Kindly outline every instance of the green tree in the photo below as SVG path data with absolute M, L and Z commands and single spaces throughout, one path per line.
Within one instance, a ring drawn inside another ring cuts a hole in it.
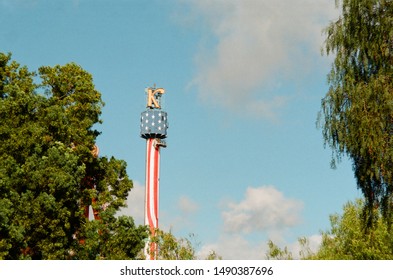
M 296 256 L 294 257 L 292 252 L 291 252 L 286 245 L 283 249 L 276 245 L 273 241 L 269 240 L 268 242 L 268 246 L 269 248 L 266 254 L 267 259 L 272 260 L 292 260 L 296 258 Z M 300 259 L 312 259 L 314 255 L 314 252 L 310 249 L 309 240 L 305 237 L 300 237 L 302 238 L 298 238 L 298 242 L 300 249 L 298 253 L 298 255 Z
M 331 230 L 322 233 L 322 243 L 317 253 L 310 258 L 316 259 L 327 259 L 350 260 L 365 260 L 388 259 L 393 259 L 393 236 L 386 223 L 382 219 L 378 219 L 374 227 L 366 232 L 364 230 L 365 224 L 362 216 L 364 204 L 363 200 L 356 200 L 358 201 L 348 203 L 344 206 L 342 215 L 336 214 L 330 216 Z M 375 215 L 379 216 L 380 212 L 376 211 Z
M 322 237 L 322 241 L 320 246 L 316 252 L 311 251 L 308 239 L 304 237 L 298 239 L 300 249 L 299 254 L 299 258 L 308 260 L 312 259 L 317 260 L 380 260 L 393 259 L 393 235 L 390 229 L 380 216 L 381 212 L 376 209 L 374 214 L 377 218 L 374 226 L 365 231 L 366 224 L 363 215 L 364 201 L 359 199 L 354 202 L 348 202 L 343 208 L 343 214 L 334 214 L 330 216 L 330 229 L 321 233 Z M 268 259 L 281 259 L 289 260 L 293 259 L 293 253 L 285 246 L 283 250 L 271 241 L 268 242 L 269 249 L 266 255 Z
M 269 239 L 268 244 L 269 249 L 268 252 L 266 254 L 267 259 L 272 260 L 293 260 L 292 252 L 290 252 L 286 246 L 282 249 L 272 241 L 270 240 Z
M 185 238 L 177 238 L 170 232 L 165 232 L 159 229 L 156 229 L 155 234 L 151 241 L 155 243 L 158 249 L 158 253 L 157 258 L 159 260 L 192 260 L 196 259 L 196 254 L 195 249 L 192 243 L 189 239 Z
M 352 162 L 357 184 L 366 199 L 365 212 L 369 228 L 376 221 L 373 219 L 374 207 L 380 208 L 387 220 L 392 221 L 389 217 L 392 213 L 393 171 L 393 36 L 393 1 L 387 0 L 343 0 L 336 2 L 336 6 L 341 8 L 341 16 L 325 29 L 326 37 L 324 49 L 327 55 L 334 54 L 335 58 L 328 79 L 330 87 L 322 102 L 322 107 L 319 117 L 319 123 L 322 127 L 325 144 L 329 145 L 333 151 L 332 166 L 341 159 L 343 155 L 348 155 Z
M 171 231 L 167 232 L 156 228 L 155 232 L 155 236 L 151 238 L 150 242 L 154 242 L 156 244 L 158 253 L 156 258 L 159 260 L 194 260 L 198 259 L 196 252 L 196 247 L 197 249 L 199 243 L 195 241 L 195 235 L 190 233 L 189 238 L 178 238 L 173 235 Z M 220 260 L 223 258 L 213 250 L 208 253 L 205 259 L 208 260 Z M 141 253 L 139 258 L 142 259 L 147 258 Z
M 11 60 L 11 55 L 0 54 L 0 243 L 0 259 L 94 259 L 133 258 L 144 245 L 143 241 L 147 236 L 147 229 L 143 227 L 136 228 L 131 217 L 114 218 L 115 212 L 124 205 L 129 191 L 132 187 L 132 182 L 127 176 L 125 162 L 114 158 L 98 157 L 92 153 L 99 132 L 94 129 L 94 125 L 101 122 L 99 118 L 103 104 L 100 93 L 94 87 L 92 76 L 76 64 L 72 63 L 62 66 L 40 67 L 37 74 Z M 85 208 L 91 204 L 99 219 L 90 222 L 85 213 Z
M 218 255 L 216 251 L 213 250 L 212 249 L 206 257 L 205 260 L 222 260 L 222 256 Z

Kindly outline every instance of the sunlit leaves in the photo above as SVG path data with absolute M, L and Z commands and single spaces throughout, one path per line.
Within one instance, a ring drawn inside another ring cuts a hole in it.
M 363 209 L 364 203 L 360 199 L 355 202 L 349 202 L 344 207 L 342 215 L 336 214 L 330 216 L 331 230 L 322 233 L 322 242 L 320 250 L 312 257 L 316 259 L 347 259 L 351 260 L 393 259 L 393 239 L 389 229 L 382 219 L 378 220 L 373 228 L 365 231 L 365 225 L 363 217 Z M 375 215 L 380 215 L 376 210 Z
M 40 67 L 37 75 L 26 68 L 11 60 L 11 56 L 0 53 L 0 244 L 0 259 L 104 259 L 133 258 L 143 245 L 143 240 L 148 235 L 145 227 L 136 227 L 131 218 L 115 218 L 116 211 L 125 204 L 128 193 L 132 187 L 132 182 L 127 175 L 125 162 L 114 158 L 96 157 L 91 152 L 99 132 L 92 127 L 101 121 L 99 118 L 103 104 L 100 93 L 95 89 L 91 75 L 76 64 L 70 63 L 63 66 Z M 84 211 L 90 204 L 98 214 L 98 220 L 91 221 L 84 215 Z
M 178 239 L 170 232 L 165 232 L 156 228 L 155 232 L 155 236 L 150 241 L 156 243 L 158 250 L 158 254 L 157 259 L 166 260 L 192 260 L 196 259 L 196 255 L 194 246 L 190 240 L 186 238 L 182 238 Z
M 353 163 L 353 167 L 358 186 L 362 191 L 366 199 L 369 227 L 374 223 L 372 208 L 379 207 L 383 211 L 385 218 L 390 215 L 392 206 L 393 178 L 393 81 L 393 2 L 381 0 L 344 0 L 335 2 L 342 8 L 342 13 L 338 20 L 330 24 L 325 30 L 326 34 L 325 50 L 327 54 L 334 54 L 335 58 L 328 80 L 330 87 L 328 92 L 323 100 L 319 123 L 322 127 L 325 141 L 334 151 L 333 165 L 344 155 L 348 155 Z

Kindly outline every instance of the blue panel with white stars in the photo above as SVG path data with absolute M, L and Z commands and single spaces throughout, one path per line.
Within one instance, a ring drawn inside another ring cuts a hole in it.
M 158 138 L 162 139 L 167 137 L 167 127 L 168 129 L 167 113 L 163 111 L 157 110 L 148 110 L 146 111 L 141 113 L 141 137 L 144 138 Z

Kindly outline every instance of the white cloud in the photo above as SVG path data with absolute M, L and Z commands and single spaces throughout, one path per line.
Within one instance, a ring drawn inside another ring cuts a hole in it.
M 213 251 L 225 260 L 238 259 L 244 260 L 251 259 L 249 260 L 267 259 L 266 255 L 269 250 L 268 245 L 268 240 L 263 240 L 263 239 L 255 241 L 251 240 L 240 234 L 222 234 L 215 243 L 206 244 L 201 247 L 197 254 L 199 259 L 204 259 Z M 322 236 L 318 234 L 310 236 L 307 236 L 308 244 L 308 248 L 302 248 L 298 241 L 287 244 L 284 239 L 280 242 L 272 241 L 283 250 L 286 245 L 290 253 L 291 251 L 293 259 L 301 259 L 300 250 L 307 254 L 305 250 L 309 249 L 313 253 L 317 252 L 322 241 Z
M 199 209 L 199 205 L 189 197 L 182 194 L 178 199 L 174 209 L 170 212 L 163 210 L 161 217 L 162 217 L 160 227 L 162 229 L 168 231 L 171 229 L 178 231 L 183 231 L 185 230 L 190 233 L 196 231 L 195 226 L 196 226 L 194 217 L 195 217 Z
M 177 230 L 187 228 L 192 228 L 194 225 L 193 220 L 191 216 L 195 214 L 199 210 L 199 205 L 189 197 L 183 195 L 179 197 L 174 211 L 175 215 L 171 212 L 170 214 L 166 209 L 160 209 L 160 218 L 159 225 L 164 231 L 168 231 L 174 228 Z M 144 212 L 145 186 L 138 182 L 134 180 L 132 189 L 129 193 L 126 203 L 127 206 L 121 209 L 116 215 L 125 215 L 132 216 L 134 220 L 137 225 L 144 224 Z
M 206 244 L 199 250 L 197 254 L 200 259 L 204 259 L 213 251 L 214 251 L 225 260 L 238 259 L 242 260 L 253 259 L 264 259 L 267 248 L 267 242 L 262 242 L 254 244 L 245 238 L 241 235 L 237 234 L 227 234 L 219 237 L 218 242 L 210 244 Z
M 189 197 L 185 196 L 181 196 L 179 199 L 178 203 L 178 207 L 181 212 L 185 214 L 190 214 L 195 213 L 198 209 L 199 207 L 196 202 L 192 201 Z
M 222 211 L 221 214 L 223 226 L 221 231 L 218 235 L 217 240 L 211 243 L 203 245 L 198 253 L 200 258 L 205 258 L 212 250 L 225 259 L 265 259 L 268 248 L 267 241 L 271 240 L 276 244 L 284 247 L 286 244 L 291 251 L 292 249 L 296 257 L 299 250 L 298 242 L 288 245 L 285 237 L 289 229 L 295 227 L 300 224 L 303 205 L 302 201 L 287 197 L 274 186 L 263 186 L 259 187 L 248 187 L 245 191 L 243 199 L 237 202 L 229 201 L 223 201 L 220 203 Z M 315 247 L 318 242 L 313 237 L 310 241 L 311 250 Z
M 253 188 L 251 187 L 247 188 L 244 199 L 238 203 L 234 202 L 227 203 L 227 210 L 222 211 L 222 216 L 224 225 L 224 229 L 228 232 L 233 233 L 271 232 L 285 230 L 286 228 L 296 226 L 300 221 L 300 213 L 303 207 L 302 202 L 297 200 L 284 197 L 285 195 L 272 186 L 262 186 L 264 187 Z
M 232 0 L 219 1 L 201 0 L 188 2 L 194 14 L 190 16 L 201 26 L 207 26 L 208 36 L 204 36 L 204 42 L 195 57 L 197 70 L 191 86 L 196 86 L 201 99 L 206 102 L 221 106 L 233 112 L 275 120 L 277 116 L 277 111 L 287 103 L 293 93 L 279 93 L 281 81 L 305 79 L 310 70 L 309 66 L 320 54 L 320 49 L 322 41 L 321 31 L 335 15 L 334 2 L 327 0 L 284 0 L 280 1 L 262 0 L 246 0 L 242 1 Z
M 318 234 L 314 234 L 316 235 L 313 235 L 306 237 L 308 241 L 308 249 L 313 253 L 316 253 L 318 250 L 322 242 L 322 235 Z M 295 242 L 293 243 L 288 245 L 288 250 L 292 252 L 293 254 L 293 258 L 295 259 L 299 259 L 301 258 L 300 253 L 301 250 L 307 249 L 307 248 L 303 248 L 301 247 L 299 242 Z M 303 252 L 306 253 L 308 252 Z
M 133 181 L 133 187 L 129 193 L 126 203 L 127 207 L 123 208 L 119 211 L 118 215 L 124 215 L 131 216 L 133 217 L 136 224 L 144 224 L 144 206 L 145 190 L 145 186 L 136 181 Z
M 217 241 L 207 244 L 203 244 L 198 253 L 199 258 L 204 258 L 213 250 L 225 259 L 265 259 L 268 248 L 266 243 L 270 239 L 280 246 L 288 246 L 289 250 L 293 252 L 295 259 L 300 248 L 297 242 L 287 245 L 284 237 L 285 232 L 288 228 L 296 226 L 301 220 L 300 213 L 302 209 L 302 202 L 297 200 L 285 197 L 283 193 L 278 190 L 273 186 L 264 186 L 255 188 L 250 187 L 245 190 L 244 198 L 238 202 L 229 201 L 221 202 L 222 209 L 223 231 L 218 234 Z M 179 230 L 185 230 L 189 232 L 195 231 L 192 217 L 196 214 L 200 207 L 197 203 L 187 196 L 183 195 L 178 198 L 176 205 L 176 215 L 170 215 L 164 211 L 161 226 L 164 230 L 168 231 L 172 228 Z M 127 201 L 127 207 L 122 209 L 118 214 L 132 216 L 137 224 L 144 224 L 144 203 L 145 189 L 143 185 L 134 180 L 134 186 L 129 195 Z M 315 252 L 320 243 L 321 237 L 317 235 L 309 238 L 310 244 L 310 248 Z M 250 238 L 250 234 L 254 234 L 254 238 Z

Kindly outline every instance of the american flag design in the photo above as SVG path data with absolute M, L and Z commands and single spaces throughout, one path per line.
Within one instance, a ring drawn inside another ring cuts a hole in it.
M 150 226 L 151 233 L 153 237 L 155 230 L 158 228 L 158 222 L 159 200 L 159 169 L 160 151 L 160 147 L 157 143 L 156 139 L 149 138 L 146 142 L 146 177 L 145 210 L 145 224 Z M 156 251 L 156 244 L 150 241 L 150 246 L 149 250 L 145 252 L 148 259 L 155 259 Z

